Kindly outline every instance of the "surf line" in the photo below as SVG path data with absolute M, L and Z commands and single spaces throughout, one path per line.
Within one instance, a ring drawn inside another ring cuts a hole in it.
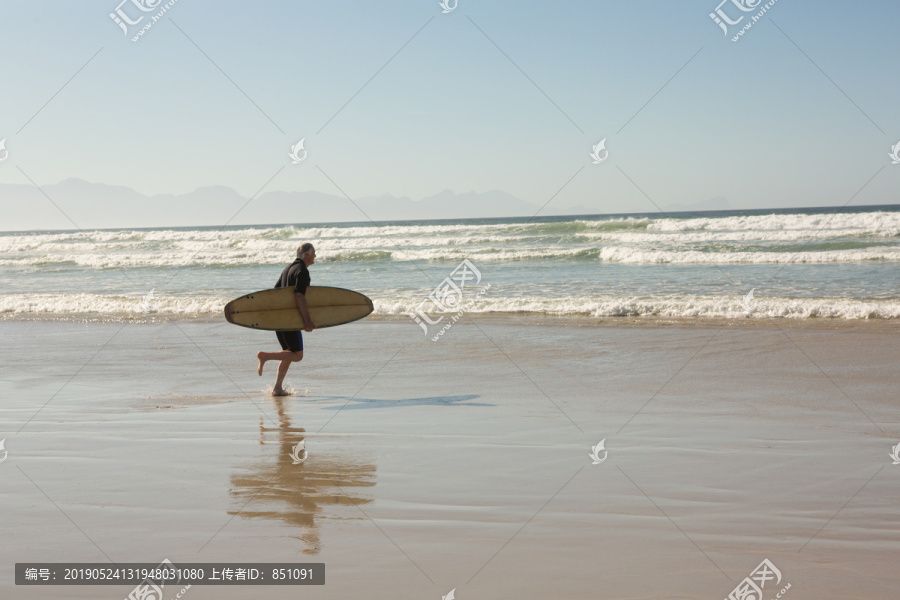
M 731 38 L 731 42 L 737 42 L 742 35 L 754 24 L 760 19 L 765 12 L 774 5 L 777 0 L 771 0 L 767 4 L 763 5 L 763 8 L 755 15 L 751 16 L 752 20 L 745 25 L 735 36 Z
M 178 0 L 172 0 L 163 6 L 163 8 L 155 15 L 150 16 L 151 20 L 137 32 L 137 34 L 131 38 L 131 42 L 137 42 L 144 33 L 152 27 L 154 23 L 158 21 Z
M 468 308 L 470 306 L 489 290 L 492 284 L 489 283 L 478 292 L 474 299 L 467 302 L 464 307 L 460 309 L 457 313 L 450 318 L 448 322 L 432 339 L 432 341 L 437 341 L 445 332 L 451 328 L 453 324 L 461 318 Z

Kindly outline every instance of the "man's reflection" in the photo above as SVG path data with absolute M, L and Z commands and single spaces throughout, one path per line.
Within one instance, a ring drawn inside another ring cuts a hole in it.
M 277 445 L 277 452 L 267 452 L 258 464 L 247 468 L 245 473 L 231 475 L 232 493 L 240 507 L 249 502 L 246 508 L 239 508 L 228 513 L 249 517 L 257 517 L 280 520 L 299 529 L 297 537 L 304 542 L 303 554 L 315 554 L 322 548 L 315 517 L 321 513 L 323 506 L 341 504 L 350 505 L 348 518 L 365 518 L 351 506 L 365 504 L 372 500 L 349 495 L 350 488 L 375 486 L 375 465 L 363 463 L 351 455 L 338 452 L 323 453 L 318 445 L 311 448 L 307 445 L 308 457 L 297 465 L 292 457 L 294 446 L 305 439 L 305 429 L 291 426 L 282 398 L 277 397 L 273 399 L 278 415 L 278 428 L 266 428 L 260 417 L 260 445 Z M 277 432 L 277 440 L 273 439 L 272 432 Z

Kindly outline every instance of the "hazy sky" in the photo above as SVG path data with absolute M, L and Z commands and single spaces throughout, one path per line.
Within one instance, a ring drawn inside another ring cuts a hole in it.
M 502 190 L 539 206 L 551 200 L 557 209 L 581 204 L 602 212 L 654 211 L 638 187 L 659 205 L 689 204 L 723 196 L 733 208 L 844 205 L 863 187 L 853 204 L 900 203 L 900 165 L 892 165 L 888 153 L 900 139 L 900 81 L 896 64 L 900 1 L 859 2 L 779 0 L 735 43 L 730 39 L 759 9 L 744 13 L 728 0 L 720 8 L 731 20 L 746 15 L 726 36 L 710 16 L 719 0 L 682 1 L 488 2 L 461 1 L 446 15 L 437 0 L 361 2 L 247 2 L 179 0 L 136 42 L 130 40 L 166 3 L 145 14 L 130 0 L 119 7 L 131 20 L 146 16 L 126 34 L 110 17 L 120 0 L 1 2 L 0 131 L 10 156 L 0 166 L 0 183 L 56 183 L 71 177 L 132 188 L 144 194 L 189 192 L 200 186 L 225 185 L 249 197 L 262 189 L 338 193 L 335 183 L 352 198 L 388 194 L 419 199 L 450 188 L 456 192 Z M 592 146 L 605 137 L 608 160 L 595 166 L 589 155 Z M 308 157 L 292 165 L 288 152 L 303 137 Z

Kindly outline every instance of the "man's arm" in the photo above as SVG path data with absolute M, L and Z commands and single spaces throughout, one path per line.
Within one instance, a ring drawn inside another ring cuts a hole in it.
M 295 299 L 296 303 L 304 322 L 304 331 L 311 332 L 315 327 L 315 325 L 310 317 L 307 302 L 304 294 L 295 291 Z

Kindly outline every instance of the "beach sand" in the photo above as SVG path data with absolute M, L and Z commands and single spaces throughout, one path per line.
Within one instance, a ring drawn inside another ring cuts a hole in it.
M 191 600 L 243 598 L 440 598 L 454 588 L 456 598 L 601 598 L 631 599 L 724 598 L 767 557 L 783 576 L 763 590 L 767 600 L 790 583 L 782 598 L 896 599 L 900 582 L 900 468 L 887 456 L 900 439 L 898 326 L 890 322 L 516 319 L 511 317 L 462 320 L 433 343 L 410 321 L 369 320 L 304 335 L 307 356 L 288 373 L 287 385 L 302 393 L 279 400 L 268 397 L 275 365 L 257 377 L 255 351 L 278 348 L 273 335 L 216 322 L 118 323 L 0 321 L 3 343 L 0 376 L 2 431 L 9 457 L 0 466 L 1 598 L 30 599 L 124 598 L 133 586 L 14 586 L 13 562 L 325 562 L 325 586 L 285 587 L 194 586 L 182 596 Z M 302 438 L 310 455 L 304 463 L 292 465 L 291 449 Z M 591 447 L 605 439 L 606 461 L 592 465 Z

